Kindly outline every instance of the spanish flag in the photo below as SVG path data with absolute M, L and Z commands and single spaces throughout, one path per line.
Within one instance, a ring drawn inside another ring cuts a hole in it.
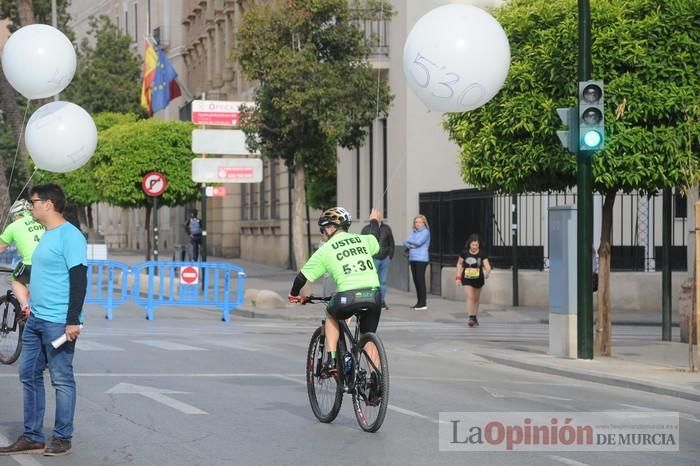
M 147 39 L 145 46 L 144 54 L 143 77 L 141 96 L 141 105 L 148 110 L 149 113 L 152 113 L 152 86 L 155 76 L 158 57 L 157 53 L 149 41 Z

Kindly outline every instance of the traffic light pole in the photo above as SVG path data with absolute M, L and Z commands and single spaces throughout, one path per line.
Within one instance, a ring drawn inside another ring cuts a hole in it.
M 592 279 L 593 213 L 592 166 L 593 151 L 584 151 L 579 149 L 577 153 L 577 217 L 578 231 L 577 240 L 578 244 L 577 269 L 578 280 L 577 295 L 577 327 L 578 359 L 593 359 L 593 302 Z M 580 82 L 590 80 L 592 72 L 591 45 L 591 29 L 590 6 L 589 0 L 578 0 L 578 23 L 579 41 L 578 78 Z

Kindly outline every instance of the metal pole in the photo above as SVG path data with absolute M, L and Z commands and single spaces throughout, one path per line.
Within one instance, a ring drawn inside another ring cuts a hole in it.
M 577 269 L 578 280 L 577 299 L 577 324 L 578 358 L 585 359 L 593 359 L 593 308 L 592 271 L 593 221 L 592 167 L 591 160 L 593 152 L 579 150 L 577 156 L 577 214 L 578 232 L 577 236 L 578 246 Z M 592 70 L 591 47 L 591 29 L 590 6 L 589 0 L 578 0 L 578 23 L 579 41 L 578 74 L 579 81 L 585 81 L 591 79 Z
M 293 174 L 291 167 L 288 167 L 288 248 L 289 258 L 288 263 L 289 269 L 294 270 L 296 269 L 293 250 L 292 225 L 293 210 L 292 205 Z
M 517 252 L 518 240 L 518 228 L 517 205 L 517 194 L 512 194 L 512 223 L 511 227 L 512 231 L 512 287 L 513 293 L 512 302 L 514 307 L 519 306 L 518 270 Z
M 158 241 L 159 237 L 158 218 L 158 196 L 154 196 L 153 198 L 153 239 L 154 237 L 153 253 L 154 261 L 158 262 Z
M 671 188 L 663 188 L 662 239 L 662 337 L 663 341 L 672 341 L 671 292 L 671 273 L 670 266 L 671 262 L 670 258 L 672 234 L 672 197 Z
M 207 258 L 207 203 L 206 188 L 206 184 L 201 184 L 201 209 L 202 211 L 201 218 L 202 238 L 200 250 L 200 258 L 202 262 L 206 262 Z

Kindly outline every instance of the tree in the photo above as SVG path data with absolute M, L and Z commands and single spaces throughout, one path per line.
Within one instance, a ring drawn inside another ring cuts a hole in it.
M 242 125 L 248 136 L 248 144 L 266 157 L 282 158 L 294 174 L 293 211 L 293 247 L 296 264 L 305 263 L 306 254 L 303 227 L 305 216 L 305 167 L 327 166 L 329 158 L 334 164 L 338 146 L 349 148 L 361 146 L 369 125 L 379 112 L 385 112 L 391 101 L 388 85 L 383 79 L 378 83 L 376 71 L 372 71 L 367 59 L 369 50 L 364 34 L 356 27 L 360 18 L 379 18 L 381 8 L 378 2 L 368 2 L 362 10 L 355 1 L 353 9 L 349 8 L 347 0 L 290 0 L 275 8 L 265 5 L 253 7 L 246 12 L 239 35 L 238 58 L 246 75 L 257 82 L 254 112 L 243 119 Z M 391 10 L 384 4 L 384 17 L 390 18 Z
M 102 133 L 94 156 L 95 168 L 96 188 L 102 200 L 119 207 L 132 208 L 146 207 L 145 227 L 150 233 L 150 220 L 152 208 L 152 199 L 143 192 L 141 185 L 143 176 L 150 171 L 160 171 L 167 177 L 167 188 L 159 200 L 159 205 L 176 206 L 195 200 L 198 196 L 198 188 L 191 178 L 191 160 L 196 157 L 191 151 L 191 133 L 194 125 L 185 122 L 148 119 L 116 125 Z M 151 246 L 150 235 L 148 235 L 146 257 L 150 257 Z
M 51 0 L 0 0 L 0 19 L 9 18 L 11 22 L 8 27 L 12 33 L 20 27 L 35 23 L 46 24 L 52 25 L 52 13 Z M 68 9 L 70 5 L 70 0 L 57 0 L 57 24 L 58 28 L 67 35 L 70 40 L 74 40 L 74 35 L 68 26 L 71 19 Z
M 687 188 L 698 181 L 698 145 L 700 141 L 700 72 L 700 0 L 672 0 L 660 3 L 654 0 L 609 0 L 592 4 L 593 78 L 605 80 L 606 147 L 592 161 L 594 190 L 604 195 L 599 270 L 598 310 L 595 350 L 600 355 L 610 355 L 610 249 L 615 193 L 637 191 L 651 195 L 666 187 Z M 512 53 L 510 74 L 502 90 L 491 102 L 476 111 L 448 116 L 445 123 L 451 137 L 461 148 L 461 169 L 465 181 L 481 188 L 510 192 L 558 190 L 576 185 L 576 159 L 559 145 L 555 131 L 561 127 L 555 108 L 576 105 L 577 13 L 576 0 L 513 0 L 494 12 L 509 38 Z
M 107 112 L 135 113 L 142 114 L 143 110 L 139 103 L 141 70 L 139 57 L 131 49 L 132 40 L 130 36 L 120 31 L 107 16 L 102 15 L 97 18 L 90 18 L 89 37 L 82 40 L 78 54 L 78 64 L 75 77 L 65 92 L 66 99 L 80 105 L 90 113 Z
M 37 170 L 33 178 L 36 183 L 46 183 L 51 182 L 62 186 L 68 200 L 86 209 L 86 217 L 89 230 L 93 228 L 93 219 L 91 205 L 102 200 L 100 193 L 96 188 L 97 182 L 95 173 L 97 164 L 94 156 L 82 167 L 69 173 L 55 173 L 42 170 Z M 112 127 L 122 124 L 132 123 L 138 120 L 139 116 L 132 113 L 123 114 L 110 112 L 97 113 L 93 118 L 97 128 L 99 137 L 102 138 L 103 132 Z

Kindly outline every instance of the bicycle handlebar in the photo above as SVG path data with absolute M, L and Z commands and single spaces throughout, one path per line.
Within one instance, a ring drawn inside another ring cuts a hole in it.
M 311 295 L 304 298 L 306 298 L 303 304 L 310 303 L 314 303 L 329 302 L 332 298 L 332 296 L 320 297 L 319 297 Z

